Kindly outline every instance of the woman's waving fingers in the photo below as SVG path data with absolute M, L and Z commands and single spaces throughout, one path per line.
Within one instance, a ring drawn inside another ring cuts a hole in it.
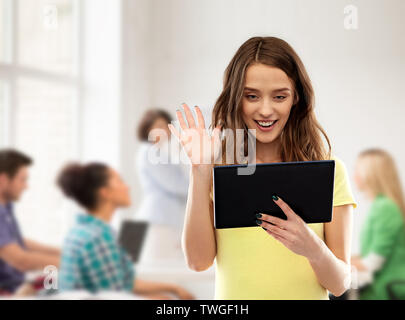
M 203 115 L 199 107 L 197 106 L 195 106 L 195 110 L 197 115 L 198 123 L 198 127 L 202 129 L 205 129 L 205 123 Z
M 182 105 L 185 111 L 186 117 L 189 127 L 190 128 L 194 128 L 196 127 L 196 123 L 195 122 L 194 117 L 188 105 L 184 103 Z
M 213 129 L 211 141 L 213 152 L 213 162 L 216 163 L 220 163 L 221 161 L 221 156 L 222 156 L 220 152 L 222 150 L 221 141 L 221 125 L 218 125 Z
M 177 109 L 176 112 L 177 117 L 179 121 L 181 129 L 184 130 L 185 130 L 189 127 L 188 126 L 183 117 L 183 115 L 180 109 Z
M 177 137 L 178 141 L 181 141 L 180 133 L 178 131 L 173 125 L 174 124 L 169 123 L 168 126 L 169 129 L 173 135 Z

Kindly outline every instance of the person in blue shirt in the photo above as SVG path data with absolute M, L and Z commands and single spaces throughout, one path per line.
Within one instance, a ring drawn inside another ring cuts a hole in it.
M 185 264 L 183 252 L 181 246 L 181 239 L 189 185 L 189 164 L 183 161 L 188 160 L 177 141 L 171 139 L 171 135 L 168 125 L 172 121 L 172 117 L 167 111 L 160 109 L 148 109 L 142 117 L 137 127 L 137 137 L 139 142 L 136 157 L 136 173 L 142 192 L 139 205 L 133 217 L 136 220 L 147 221 L 149 225 L 147 236 L 140 260 L 142 264 L 164 263 L 168 261 L 173 262 L 181 266 Z M 178 154 L 175 149 L 175 145 L 179 146 Z
M 2 149 L 0 152 L 0 295 L 11 295 L 18 294 L 24 285 L 28 285 L 25 278 L 25 272 L 31 271 L 41 270 L 50 265 L 57 267 L 59 264 L 60 254 L 60 250 L 37 242 L 24 237 L 20 230 L 18 222 L 14 214 L 14 207 L 13 203 L 18 201 L 28 186 L 29 166 L 34 162 L 30 157 L 19 151 L 14 149 Z
M 130 206 L 131 202 L 128 187 L 115 170 L 102 163 L 91 163 L 84 165 L 73 163 L 68 165 L 63 169 L 58 177 L 57 182 L 65 195 L 75 201 L 87 211 L 78 216 L 75 224 L 70 230 L 63 244 L 58 283 L 59 291 L 80 290 L 86 290 L 93 293 L 104 291 L 120 291 L 133 292 L 151 299 L 171 299 L 170 292 L 181 299 L 194 299 L 193 295 L 182 288 L 174 284 L 145 281 L 136 277 L 136 272 L 129 256 L 126 252 L 118 243 L 117 237 L 110 224 L 111 219 L 116 209 Z
M 189 166 L 181 161 L 181 149 L 179 149 L 178 159 L 174 159 L 172 147 L 171 133 L 167 124 L 172 122 L 172 116 L 166 111 L 158 109 L 150 109 L 143 116 L 138 126 L 138 135 L 139 145 L 136 156 L 136 166 L 138 178 L 143 191 L 143 195 L 142 200 L 136 214 L 136 219 L 147 221 L 154 225 L 157 224 L 166 226 L 178 231 L 180 233 L 183 226 L 189 183 Z

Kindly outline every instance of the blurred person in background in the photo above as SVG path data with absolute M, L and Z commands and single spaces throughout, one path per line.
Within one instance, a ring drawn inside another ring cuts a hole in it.
M 24 286 L 25 277 L 25 273 L 29 271 L 40 270 L 49 265 L 59 266 L 60 253 L 59 249 L 47 246 L 28 239 L 23 238 L 17 221 L 14 215 L 13 202 L 19 201 L 23 193 L 27 189 L 28 173 L 28 167 L 34 162 L 28 156 L 16 150 L 10 149 L 4 149 L 0 151 L 0 295 L 9 295 L 16 294 L 20 288 Z
M 171 139 L 171 133 L 167 125 L 173 120 L 168 112 L 158 109 L 150 109 L 143 116 L 137 128 L 137 133 L 140 143 L 136 160 L 138 177 L 143 190 L 143 197 L 134 219 L 148 221 L 149 225 L 145 246 L 142 250 L 141 263 L 148 261 L 153 262 L 159 260 L 184 262 L 184 256 L 181 247 L 181 235 L 186 205 L 189 181 L 188 172 L 189 168 L 180 161 L 172 164 Z M 158 150 L 165 163 L 154 163 L 151 158 L 151 154 L 155 154 Z
M 174 284 L 144 281 L 135 277 L 135 272 L 133 264 L 128 254 L 119 244 L 115 233 L 110 225 L 111 219 L 117 209 L 130 206 L 131 202 L 128 187 L 117 172 L 105 164 L 99 163 L 93 163 L 82 165 L 73 163 L 66 166 L 59 175 L 57 182 L 65 195 L 75 201 L 85 209 L 86 213 L 77 216 L 76 224 L 70 229 L 63 245 L 59 278 L 59 291 L 85 290 L 94 293 L 102 291 L 113 291 L 132 292 L 150 299 L 172 299 L 167 293 L 171 293 L 182 299 L 193 299 L 192 295 L 182 288 Z
M 360 256 L 354 256 L 351 261 L 353 266 L 357 269 L 358 279 L 356 284 L 360 287 L 359 294 L 360 299 L 390 299 L 388 291 L 390 284 L 396 293 L 396 298 L 405 299 L 405 226 L 404 222 L 405 206 L 404 196 L 401 185 L 399 176 L 393 159 L 385 150 L 377 149 L 368 149 L 360 153 L 357 159 L 354 179 L 358 189 L 365 194 L 372 203 L 361 231 L 360 237 L 361 252 Z

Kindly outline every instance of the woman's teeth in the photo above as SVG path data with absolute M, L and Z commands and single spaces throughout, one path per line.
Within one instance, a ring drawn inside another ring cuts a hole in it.
M 259 124 L 260 125 L 264 127 L 269 127 L 273 125 L 276 121 L 276 120 L 272 121 L 267 121 L 265 122 L 261 121 L 257 121 Z

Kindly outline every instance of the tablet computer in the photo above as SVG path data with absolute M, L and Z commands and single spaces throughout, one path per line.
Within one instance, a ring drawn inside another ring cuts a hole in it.
M 131 258 L 134 263 L 138 262 L 141 254 L 147 231 L 148 227 L 148 222 L 144 221 L 135 221 L 127 220 L 123 222 L 119 236 L 119 243 L 127 252 Z
M 272 199 L 273 194 L 279 196 L 307 223 L 323 223 L 332 221 L 335 164 L 335 160 L 323 160 L 319 161 L 311 161 L 268 163 L 255 164 L 256 168 L 252 175 L 238 175 L 238 168 L 249 166 L 246 164 L 217 166 L 213 168 L 213 190 L 214 212 L 214 223 L 216 229 L 258 226 L 256 222 L 256 213 L 263 213 L 286 219 L 285 214 Z

